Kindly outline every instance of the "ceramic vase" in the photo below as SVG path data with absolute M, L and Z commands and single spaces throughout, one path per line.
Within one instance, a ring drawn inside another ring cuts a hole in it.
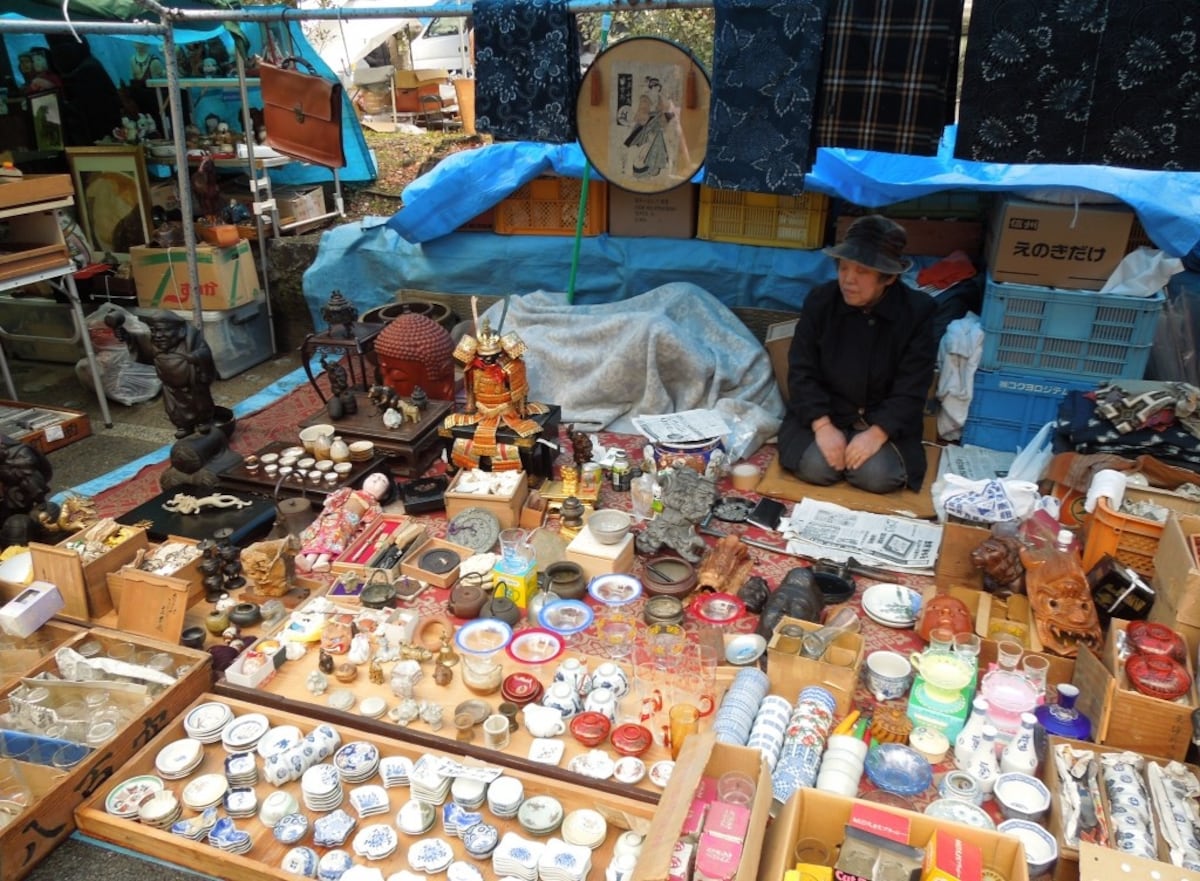
M 1035 709 L 1035 717 L 1048 734 L 1083 741 L 1089 741 L 1093 738 L 1091 721 L 1074 707 L 1079 694 L 1078 688 L 1068 683 L 1062 683 L 1057 686 L 1058 700 L 1053 704 L 1043 704 Z
M 1034 730 L 1037 723 L 1037 717 L 1031 713 L 1024 713 L 1021 717 L 1021 725 L 1015 736 L 1002 749 L 1000 760 L 1000 769 L 1002 773 L 1019 772 L 1036 777 L 1038 760 L 1034 738 Z
M 341 436 L 335 436 L 333 439 L 329 449 L 329 456 L 335 463 L 350 462 L 350 454 L 349 445 L 343 440 Z
M 976 696 L 973 701 L 971 713 L 962 729 L 955 739 L 954 752 L 954 758 L 955 766 L 961 770 L 966 770 L 981 740 L 983 727 L 987 724 L 988 702 L 983 696 Z
M 994 788 L 995 782 L 1000 773 L 997 755 L 997 729 L 989 724 L 984 724 L 979 745 L 971 757 L 969 764 L 965 769 L 979 784 L 981 792 L 986 796 L 990 796 Z

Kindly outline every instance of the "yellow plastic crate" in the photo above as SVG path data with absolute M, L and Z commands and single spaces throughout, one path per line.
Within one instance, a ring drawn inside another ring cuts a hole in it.
M 543 176 L 527 183 L 495 207 L 494 220 L 494 233 L 509 235 L 575 235 L 582 181 L 574 178 Z M 607 216 L 608 200 L 607 184 L 602 181 L 590 180 L 583 234 L 589 236 L 599 235 L 607 230 L 608 220 Z
M 697 238 L 704 240 L 766 246 L 811 249 L 820 248 L 825 242 L 830 200 L 824 194 L 813 193 L 791 196 L 722 190 L 702 186 Z

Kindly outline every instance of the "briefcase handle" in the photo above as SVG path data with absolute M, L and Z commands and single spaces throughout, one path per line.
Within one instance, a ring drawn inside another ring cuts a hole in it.
M 305 67 L 310 75 L 318 76 L 315 66 L 304 58 L 297 56 L 289 56 L 281 61 L 278 66 L 282 69 L 301 66 Z

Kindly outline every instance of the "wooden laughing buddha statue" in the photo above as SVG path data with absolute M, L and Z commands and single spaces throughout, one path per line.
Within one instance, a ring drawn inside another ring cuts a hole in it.
M 452 464 L 462 468 L 481 467 L 481 458 L 489 458 L 492 471 L 519 470 L 522 466 L 518 447 L 514 444 L 500 443 L 497 437 L 498 430 L 504 425 L 521 438 L 534 437 L 541 429 L 537 422 L 527 417 L 548 412 L 546 405 L 527 401 L 529 387 L 523 356 L 527 347 L 515 332 L 501 336 L 493 330 L 488 319 L 483 318 L 477 339 L 467 335 L 462 338 L 452 354 L 464 367 L 466 405 L 464 413 L 448 415 L 443 424 L 445 429 L 474 425 L 475 430 L 471 438 L 456 437 L 451 452 Z

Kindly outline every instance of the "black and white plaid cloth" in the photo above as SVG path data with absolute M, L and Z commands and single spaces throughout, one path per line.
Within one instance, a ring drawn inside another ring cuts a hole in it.
M 917 155 L 935 155 L 947 118 L 947 95 L 956 69 L 957 37 L 961 30 L 963 0 L 832 0 L 826 27 L 821 93 L 816 128 L 818 146 L 852 148 Z

